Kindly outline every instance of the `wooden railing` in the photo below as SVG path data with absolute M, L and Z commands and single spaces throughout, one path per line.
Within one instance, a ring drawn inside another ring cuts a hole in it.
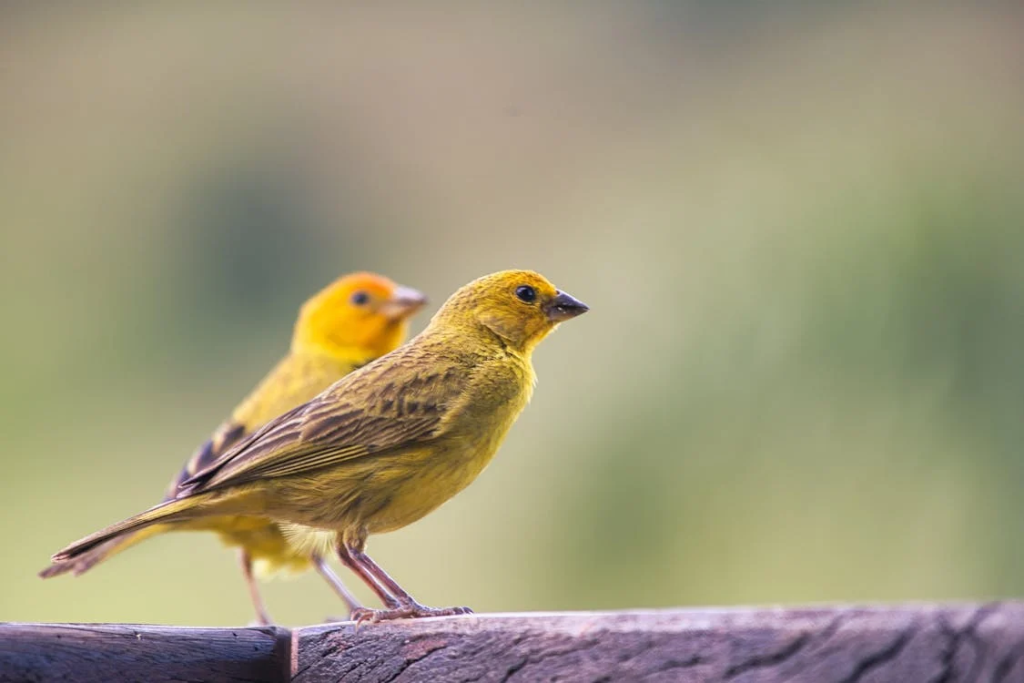
M 1004 602 L 978 605 L 761 609 L 706 609 L 588 613 L 489 614 L 355 626 L 348 622 L 298 628 L 197 628 L 111 624 L 0 624 L 0 681 L 353 681 L 644 681 L 882 683 L 1024 682 L 1024 602 Z

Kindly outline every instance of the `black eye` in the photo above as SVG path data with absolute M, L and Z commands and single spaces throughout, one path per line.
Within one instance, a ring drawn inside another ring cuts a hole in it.
M 357 291 L 352 295 L 351 299 L 351 303 L 358 306 L 362 306 L 368 303 L 370 298 L 366 292 L 362 291 Z
M 531 303 L 535 301 L 536 297 L 536 291 L 530 286 L 523 285 L 518 287 L 515 292 L 518 299 L 526 303 Z

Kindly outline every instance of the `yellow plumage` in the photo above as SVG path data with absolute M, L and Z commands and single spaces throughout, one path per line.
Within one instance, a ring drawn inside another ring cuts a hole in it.
M 535 380 L 531 359 L 534 346 L 560 323 L 588 309 L 531 271 L 506 271 L 482 278 L 458 290 L 433 318 L 427 329 L 406 345 L 352 373 L 307 402 L 267 423 L 179 485 L 177 498 L 73 544 L 53 557 L 58 562 L 71 561 L 110 540 L 156 524 L 200 523 L 212 517 L 258 512 L 301 536 L 304 527 L 333 532 L 339 558 L 378 594 L 387 610 L 356 610 L 357 619 L 375 619 L 462 613 L 465 608 L 433 609 L 420 605 L 363 552 L 368 535 L 398 529 L 423 517 L 470 484 L 489 463 L 515 420 L 528 403 Z
M 211 438 L 196 451 L 168 488 L 167 499 L 177 496 L 180 483 L 211 464 L 237 442 L 273 418 L 314 397 L 338 379 L 397 347 L 407 335 L 408 318 L 426 303 L 421 293 L 396 285 L 386 278 L 371 273 L 356 273 L 338 279 L 303 305 L 296 323 L 290 351 L 216 430 Z M 252 565 L 261 576 L 282 570 L 305 571 L 314 566 L 315 552 L 300 530 L 290 529 L 287 537 L 278 524 L 262 514 L 226 515 L 150 526 L 136 533 L 122 536 L 80 555 L 68 562 L 56 563 L 41 573 L 45 578 L 70 571 L 79 574 L 146 538 L 169 531 L 195 530 L 216 532 L 227 546 L 242 548 L 243 564 L 260 621 L 269 620 L 251 580 Z M 337 590 L 346 595 L 336 578 L 325 576 Z

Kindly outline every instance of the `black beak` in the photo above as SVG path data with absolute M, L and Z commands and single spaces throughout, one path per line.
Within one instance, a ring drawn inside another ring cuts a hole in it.
M 562 292 L 558 292 L 554 299 L 547 303 L 544 308 L 549 319 L 553 322 L 561 322 L 578 316 L 588 311 L 590 307 L 566 293 Z

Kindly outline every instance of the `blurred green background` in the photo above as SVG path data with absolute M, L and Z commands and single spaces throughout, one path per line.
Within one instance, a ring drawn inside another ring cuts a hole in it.
M 1017 3 L 759 3 L 734 1 L 430 7 L 100 6 L 5 5 L 0 18 L 0 205 L 2 550 L 0 619 L 238 624 L 252 617 L 234 557 L 211 536 L 180 534 L 149 541 L 80 578 L 42 582 L 34 575 L 62 545 L 156 502 L 184 459 L 286 349 L 298 304 L 342 272 L 371 268 L 430 293 L 433 311 L 458 285 L 508 266 L 535 268 L 593 307 L 537 350 L 538 392 L 493 464 L 473 486 L 424 521 L 370 541 L 374 557 L 428 605 L 468 604 L 480 611 L 591 609 L 716 604 L 976 598 L 1024 594 L 1024 40 L 1024 11 Z M 267 586 L 269 611 L 285 624 L 316 622 L 341 607 L 317 576 Z

